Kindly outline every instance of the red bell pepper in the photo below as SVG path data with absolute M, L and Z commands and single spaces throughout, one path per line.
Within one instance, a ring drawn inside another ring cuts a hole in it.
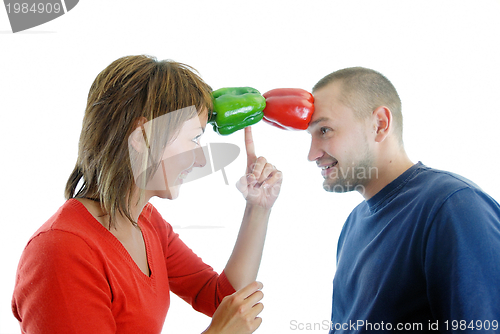
M 308 126 L 314 111 L 314 99 L 312 94 L 302 89 L 294 88 L 279 88 L 268 91 L 263 95 L 266 100 L 266 108 L 263 110 L 264 114 L 263 120 L 268 123 L 273 125 L 281 129 L 290 130 L 306 130 Z

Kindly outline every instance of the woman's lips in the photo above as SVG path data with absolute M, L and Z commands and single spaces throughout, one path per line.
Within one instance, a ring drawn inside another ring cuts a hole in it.
M 185 170 L 179 174 L 178 179 L 180 179 L 182 181 L 186 178 L 191 171 L 192 169 L 188 170 Z

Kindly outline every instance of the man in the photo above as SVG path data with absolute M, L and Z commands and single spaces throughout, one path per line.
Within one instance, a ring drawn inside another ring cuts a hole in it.
M 365 199 L 352 212 L 345 223 L 338 242 L 336 274 L 333 283 L 333 297 L 330 333 L 349 332 L 353 333 L 398 331 L 417 332 L 433 331 L 446 332 L 459 331 L 475 333 L 483 331 L 490 333 L 498 331 L 500 316 L 500 206 L 474 183 L 455 174 L 430 168 L 421 163 L 413 164 L 407 156 L 403 145 L 401 103 L 396 90 L 387 78 L 373 70 L 358 67 L 339 70 L 324 77 L 313 88 L 315 110 L 308 129 L 312 139 L 308 160 L 316 162 L 324 178 L 324 189 L 331 192 L 358 191 Z

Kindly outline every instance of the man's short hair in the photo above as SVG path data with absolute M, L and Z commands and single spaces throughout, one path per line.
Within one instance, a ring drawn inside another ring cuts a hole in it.
M 380 73 L 371 69 L 360 67 L 352 67 L 339 70 L 329 74 L 316 83 L 312 90 L 314 92 L 334 82 L 340 82 L 341 91 L 340 94 L 340 102 L 354 110 L 355 116 L 359 119 L 364 119 L 370 116 L 375 109 L 381 106 L 386 106 L 391 112 L 393 117 L 394 131 L 400 142 L 402 142 L 403 119 L 401 109 L 401 101 L 395 88 L 389 80 Z

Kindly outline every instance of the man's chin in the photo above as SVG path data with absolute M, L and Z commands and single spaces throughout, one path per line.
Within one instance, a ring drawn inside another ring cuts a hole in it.
M 326 179 L 323 184 L 323 189 L 328 192 L 342 193 L 346 191 L 345 190 L 343 186 L 337 182 L 331 182 L 331 180 Z
M 331 182 L 331 180 L 326 179 L 323 184 L 323 189 L 328 192 L 341 193 L 345 193 L 354 191 L 363 186 L 358 185 L 356 186 L 353 185 L 352 186 L 350 182 L 343 183 L 338 180 L 334 180 L 337 182 Z

